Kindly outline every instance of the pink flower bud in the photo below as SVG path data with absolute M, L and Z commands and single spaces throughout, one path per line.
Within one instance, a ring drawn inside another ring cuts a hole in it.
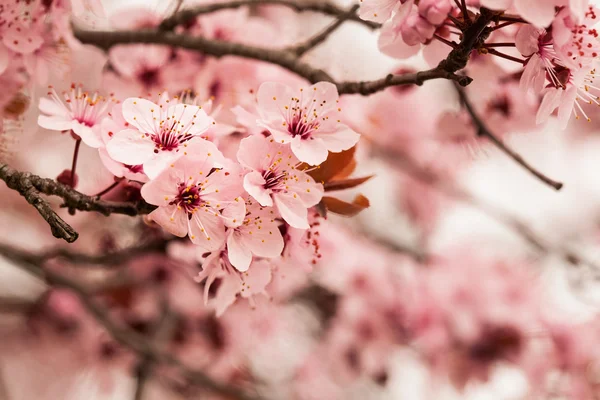
M 77 187 L 78 179 L 77 175 L 76 173 L 72 179 L 72 173 L 70 169 L 66 169 L 60 173 L 56 179 L 59 183 L 73 187 Z
M 429 22 L 434 25 L 438 25 L 442 24 L 447 17 L 452 8 L 451 5 L 450 0 L 421 0 L 418 6 L 419 14 Z
M 417 13 L 413 13 L 408 16 L 400 28 L 403 41 L 408 45 L 411 46 L 426 42 L 433 37 L 436 27 L 418 14 Z

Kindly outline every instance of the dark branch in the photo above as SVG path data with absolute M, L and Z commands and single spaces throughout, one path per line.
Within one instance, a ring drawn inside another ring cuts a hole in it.
M 471 118 L 479 136 L 487 137 L 493 144 L 517 163 L 541 181 L 559 191 L 563 187 L 563 183 L 555 181 L 533 167 L 517 153 L 502 142 L 502 140 L 495 136 L 481 119 L 470 102 L 463 88 L 456 86 L 457 91 L 461 102 Z
M 339 94 L 357 94 L 368 95 L 392 86 L 411 84 L 421 85 L 424 81 L 434 79 L 452 79 L 462 85 L 468 85 L 472 80 L 467 77 L 454 74 L 459 68 L 451 70 L 450 66 L 456 66 L 456 63 L 443 64 L 433 69 L 416 73 L 397 75 L 389 75 L 382 79 L 372 81 L 354 82 L 337 82 L 323 70 L 317 69 L 299 60 L 298 56 L 290 52 L 281 50 L 261 48 L 234 43 L 176 34 L 169 32 L 147 31 L 85 31 L 75 30 L 75 36 L 85 44 L 92 44 L 105 50 L 119 44 L 147 43 L 162 44 L 194 50 L 217 57 L 232 55 L 263 61 L 278 65 L 291 71 L 313 83 L 321 81 L 327 81 L 336 84 Z
M 242 44 L 208 39 L 201 37 L 194 37 L 182 34 L 149 30 L 135 31 L 87 31 L 75 30 L 73 34 L 82 42 L 107 50 L 113 46 L 121 44 L 146 43 L 151 44 L 161 44 L 198 51 L 210 56 L 221 57 L 227 55 L 232 55 L 266 62 L 280 66 L 303 77 L 311 82 L 328 81 L 334 80 L 326 72 L 315 68 L 299 60 L 297 56 L 289 52 L 281 50 L 261 48 Z
M 8 187 L 18 192 L 25 198 L 27 202 L 34 206 L 51 227 L 52 233 L 55 237 L 65 240 L 70 243 L 75 241 L 78 236 L 77 232 L 53 211 L 47 200 L 43 199 L 42 194 L 61 197 L 66 207 L 82 211 L 94 211 L 105 215 L 116 214 L 123 214 L 131 216 L 147 214 L 156 208 L 144 202 L 112 202 L 103 200 L 83 194 L 68 186 L 47 178 L 42 178 L 27 172 L 18 171 L 5 164 L 0 164 L 0 179 L 6 183 Z
M 54 211 L 46 200 L 42 197 L 40 193 L 34 185 L 31 178 L 28 174 L 23 174 L 5 165 L 0 165 L 0 177 L 6 184 L 9 188 L 15 190 L 21 194 L 29 204 L 33 206 L 46 221 L 50 225 L 51 231 L 54 237 L 62 239 L 70 243 L 74 242 L 78 237 L 78 233 L 58 215 Z
M 356 16 L 356 12 L 360 6 L 358 4 L 354 6 L 344 14 L 340 15 L 335 21 L 318 33 L 308 39 L 304 42 L 291 47 L 288 51 L 294 53 L 298 56 L 301 56 L 325 41 L 328 37 L 340 27 L 348 20 Z
M 200 15 L 207 14 L 221 10 L 241 7 L 244 6 L 269 5 L 277 5 L 287 7 L 299 12 L 311 11 L 325 14 L 337 17 L 346 14 L 346 10 L 324 0 L 313 0 L 309 2 L 296 1 L 292 0 L 236 0 L 232 1 L 210 4 L 205 4 L 192 8 L 181 10 L 163 21 L 159 28 L 161 30 L 171 30 L 179 25 L 185 24 Z M 353 15 L 348 19 L 362 24 L 372 29 L 380 28 L 380 24 L 360 19 L 357 15 Z

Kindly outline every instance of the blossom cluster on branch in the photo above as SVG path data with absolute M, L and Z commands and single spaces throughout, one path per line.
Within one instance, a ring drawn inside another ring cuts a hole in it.
M 56 399 L 117 396 L 133 398 L 335 399 L 395 395 L 405 369 L 420 374 L 419 398 L 490 388 L 503 373 L 519 383 L 518 398 L 598 398 L 600 317 L 594 312 L 573 320 L 553 290 L 547 290 L 543 272 L 561 270 L 561 285 L 579 295 L 570 273 L 587 283 L 598 280 L 596 261 L 572 242 L 581 235 L 597 243 L 600 196 L 569 168 L 589 169 L 594 147 L 600 88 L 595 81 L 600 49 L 597 27 L 600 11 L 593 0 L 357 0 L 346 4 L 293 0 L 191 0 L 146 7 L 96 0 L 0 0 L 0 180 L 4 181 L 0 214 L 0 272 L 9 271 L 0 286 L 0 322 L 6 323 L 6 338 L 0 346 L 0 397 Z M 511 180 L 504 192 L 500 184 L 472 194 L 473 182 L 495 180 L 486 173 L 495 161 Z M 554 205 L 576 197 L 566 213 L 553 213 Z M 528 189 L 559 200 L 528 201 Z M 357 80 L 352 67 L 379 78 Z M 586 212 L 585 221 L 566 229 L 567 223 Z M 521 144 L 524 138 L 535 141 L 537 154 Z M 521 196 L 532 211 L 516 206 Z M 93 377 L 84 385 L 81 371 Z M 508 206 L 499 205 L 510 191 Z M 13 277 L 14 267 L 27 273 Z

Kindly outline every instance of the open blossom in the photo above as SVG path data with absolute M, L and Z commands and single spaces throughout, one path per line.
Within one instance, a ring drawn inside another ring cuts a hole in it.
M 50 99 L 44 97 L 40 98 L 39 107 L 40 111 L 45 115 L 38 116 L 38 123 L 41 127 L 52 130 L 65 131 L 71 130 L 83 140 L 88 146 L 96 148 L 103 146 L 103 143 L 100 137 L 100 124 L 102 120 L 106 115 L 111 102 L 101 96 L 96 91 L 92 96 L 87 92 L 83 91 L 81 86 L 77 86 L 73 84 L 70 91 L 63 91 L 64 103 L 52 86 L 48 93 Z
M 253 304 L 252 296 L 260 294 L 266 294 L 265 288 L 271 280 L 271 268 L 269 263 L 265 261 L 255 261 L 246 272 L 239 272 L 232 264 L 226 251 L 222 248 L 220 251 L 216 251 L 202 261 L 202 270 L 195 279 L 198 282 L 204 282 L 204 298 L 205 304 L 209 304 L 209 294 L 212 284 L 218 279 L 221 281 L 217 289 L 214 297 L 210 302 L 215 309 L 217 317 L 221 315 L 227 308 L 234 303 L 238 295 L 249 300 Z
M 301 164 L 292 152 L 289 146 L 277 143 L 273 138 L 265 138 L 261 134 L 242 139 L 237 156 L 240 163 L 252 171 L 245 175 L 243 184 L 246 191 L 263 206 L 269 207 L 275 206 L 285 221 L 295 228 L 304 229 L 309 229 L 307 209 L 317 204 L 323 196 L 323 186 L 298 168 Z
M 283 238 L 279 229 L 280 222 L 277 221 L 278 215 L 275 209 L 271 207 L 263 207 L 250 199 L 246 201 L 246 214 L 241 225 L 234 228 L 229 229 L 228 234 L 227 243 L 228 257 L 234 267 L 240 271 L 246 271 L 251 264 L 253 255 L 258 257 L 273 258 L 281 255 L 284 247 L 284 243 Z
M 271 133 L 276 141 L 282 143 L 291 143 L 291 149 L 299 160 L 312 165 L 317 165 L 325 161 L 329 152 L 340 152 L 354 146 L 361 136 L 342 123 L 340 119 L 341 109 L 338 105 L 338 96 L 337 88 L 334 84 L 326 82 L 320 82 L 308 88 L 302 88 L 296 91 L 284 84 L 272 82 L 266 82 L 261 85 L 257 93 L 258 109 L 260 116 L 259 123 Z
M 124 119 L 132 127 L 114 133 L 107 146 L 108 153 L 113 159 L 128 165 L 143 165 L 145 173 L 151 178 L 156 176 L 178 157 L 185 153 L 188 144 L 196 140 L 201 140 L 200 136 L 204 134 L 214 122 L 200 107 L 182 104 L 166 105 L 160 104 L 158 105 L 148 100 L 139 98 L 130 98 L 123 103 L 122 110 Z
M 239 173 L 218 168 L 218 160 L 223 157 L 213 143 L 201 139 L 190 148 L 190 154 L 182 156 L 161 173 L 142 187 L 141 195 L 149 203 L 159 207 L 148 216 L 169 232 L 180 237 L 188 236 L 193 243 L 208 251 L 216 250 L 225 243 L 225 225 L 233 226 L 242 223 L 245 213 L 244 200 L 239 196 L 243 191 Z

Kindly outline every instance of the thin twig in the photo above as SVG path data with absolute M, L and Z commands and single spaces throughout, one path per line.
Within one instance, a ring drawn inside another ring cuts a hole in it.
M 464 90 L 460 87 L 455 85 L 457 91 L 461 102 L 471 118 L 479 136 L 483 136 L 487 138 L 498 148 L 525 169 L 541 181 L 558 191 L 563 187 L 563 183 L 554 180 L 548 177 L 536 169 L 527 162 L 517 153 L 511 149 L 505 144 L 499 138 L 495 136 L 481 119 L 470 102 Z
M 226 9 L 236 8 L 245 6 L 268 5 L 277 5 L 287 7 L 299 12 L 304 12 L 308 11 L 317 12 L 337 17 L 345 14 L 346 10 L 324 0 L 314 0 L 305 2 L 293 0 L 235 0 L 231 1 L 201 5 L 187 9 L 183 9 L 161 23 L 159 29 L 164 31 L 171 30 L 177 26 L 185 24 L 200 15 L 207 14 Z M 348 19 L 362 24 L 372 29 L 380 28 L 380 24 L 360 19 L 357 15 L 353 15 Z
M 308 39 L 304 42 L 293 46 L 287 50 L 299 56 L 301 56 L 325 41 L 328 37 L 340 27 L 348 20 L 355 16 L 360 5 L 356 4 L 345 13 L 339 16 L 335 21 L 318 33 Z
M 557 254 L 566 262 L 575 266 L 586 265 L 600 272 L 600 266 L 588 259 L 565 248 L 552 246 L 546 240 L 539 236 L 523 221 L 510 213 L 471 194 L 450 181 L 422 167 L 407 154 L 400 153 L 384 148 L 377 148 L 377 152 L 391 164 L 403 170 L 413 178 L 425 184 L 451 198 L 468 205 L 480 211 L 511 231 L 528 243 L 537 251 L 546 254 Z

